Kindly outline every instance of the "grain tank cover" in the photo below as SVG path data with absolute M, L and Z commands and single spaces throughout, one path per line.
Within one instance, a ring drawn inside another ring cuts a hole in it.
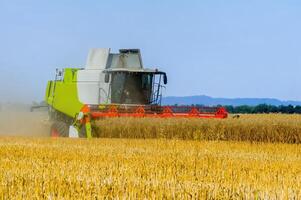
M 139 49 L 121 49 L 120 48 L 119 53 L 110 53 L 110 48 L 93 48 L 95 49 L 91 49 L 88 56 L 86 65 L 85 69 L 88 70 L 94 70 L 115 69 L 124 69 L 139 70 L 143 69 L 141 54 Z
M 117 69 L 115 68 L 122 69 L 143 69 L 143 66 L 140 51 L 139 49 L 120 49 L 119 52 L 119 54 L 110 54 L 107 66 L 107 69 Z

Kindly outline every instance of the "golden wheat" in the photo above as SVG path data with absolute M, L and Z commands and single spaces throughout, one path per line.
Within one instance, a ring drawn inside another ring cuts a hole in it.
M 269 199 L 301 199 L 301 148 L 299 144 L 284 144 L 278 143 L 301 143 L 301 115 L 244 115 L 239 119 L 213 120 L 199 119 L 108 119 L 97 122 L 98 128 L 95 133 L 102 137 L 133 138 L 157 138 L 155 139 L 88 139 L 11 138 L 0 137 L 0 199 L 101 199 L 105 198 L 134 199 Z
M 263 142 L 301 143 L 301 115 L 291 115 L 269 114 L 263 115 L 243 115 L 238 119 L 234 119 L 230 117 L 226 119 L 165 119 L 147 118 L 143 119 L 123 118 L 99 120 L 95 124 L 96 130 L 93 134 L 98 137 L 119 138 L 170 138 L 194 140 L 225 140 L 240 141 Z
M 204 141 L 191 141 L 156 139 L 152 140 L 122 139 L 95 139 L 91 140 L 81 139 L 54 139 L 0 138 L 0 199 L 100 199 L 104 198 L 159 199 L 251 199 L 265 198 L 274 199 L 294 199 L 301 198 L 301 149 L 299 145 L 287 144 L 255 144 L 240 142 Z

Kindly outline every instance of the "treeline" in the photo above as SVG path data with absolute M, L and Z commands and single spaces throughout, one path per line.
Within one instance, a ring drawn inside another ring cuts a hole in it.
M 270 113 L 275 113 L 294 114 L 301 114 L 301 106 L 286 105 L 288 106 L 283 105 L 277 106 L 264 104 L 260 104 L 256 106 L 241 105 L 241 106 L 224 105 L 226 106 L 219 105 L 216 107 L 225 107 L 229 113 L 238 114 L 251 114 Z M 191 104 L 193 105 L 188 105 L 191 106 L 202 107 L 206 107 L 206 106 L 198 104 Z M 178 106 L 176 103 L 175 106 Z
M 245 105 L 239 106 L 224 106 L 230 114 L 231 113 L 237 113 L 248 114 L 267 113 L 276 113 L 295 114 L 301 114 L 301 106 L 297 106 L 289 105 L 286 106 L 282 105 L 278 106 L 263 104 L 259 104 L 261 105 L 253 106 L 249 106 Z

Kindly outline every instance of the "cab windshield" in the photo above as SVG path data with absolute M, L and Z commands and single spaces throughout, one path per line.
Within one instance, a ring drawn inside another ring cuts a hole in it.
M 121 104 L 150 104 L 152 92 L 153 74 L 147 73 L 141 73 L 119 72 L 115 72 L 117 73 L 112 73 L 111 92 L 111 101 L 112 103 Z

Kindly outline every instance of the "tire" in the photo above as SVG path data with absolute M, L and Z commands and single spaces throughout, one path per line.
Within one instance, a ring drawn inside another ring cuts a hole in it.
M 69 135 L 69 128 L 67 124 L 63 122 L 54 122 L 51 127 L 50 132 L 50 136 L 53 137 L 68 137 Z
M 80 130 L 79 133 L 79 137 L 82 138 L 87 138 L 86 129 L 85 125 L 83 125 Z

